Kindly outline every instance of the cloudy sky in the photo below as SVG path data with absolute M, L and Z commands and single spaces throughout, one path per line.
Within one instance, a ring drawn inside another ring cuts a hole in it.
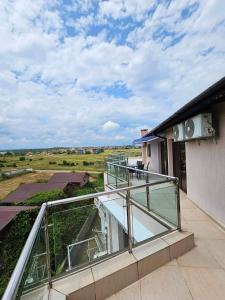
M 161 1 L 157 0 L 110 0 L 106 1 L 88 0 L 0 0 L 0 149 L 37 147 L 128 144 L 139 135 L 139 129 L 144 127 L 152 128 L 189 100 L 225 75 L 225 1 L 207 0 L 192 1 L 188 0 Z

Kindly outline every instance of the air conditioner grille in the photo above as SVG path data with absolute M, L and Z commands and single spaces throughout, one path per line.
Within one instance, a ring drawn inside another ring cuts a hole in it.
M 179 128 L 176 124 L 173 129 L 174 137 L 176 139 L 180 138 L 179 137 Z
M 193 137 L 195 129 L 194 121 L 191 119 L 190 119 L 186 121 L 185 124 L 185 135 L 189 138 Z

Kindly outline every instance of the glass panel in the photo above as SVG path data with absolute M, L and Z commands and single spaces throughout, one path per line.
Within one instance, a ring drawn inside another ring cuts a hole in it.
M 177 226 L 178 224 L 177 219 L 178 221 L 177 210 L 177 198 L 176 187 L 174 183 L 170 182 L 171 183 L 166 183 L 158 185 L 152 186 L 151 185 L 150 192 L 150 209 L 161 217 L 165 219 L 173 224 Z
M 60 273 L 65 272 L 69 267 L 69 258 L 73 264 L 76 264 L 77 260 L 81 260 L 79 253 L 74 251 L 74 247 L 72 247 L 75 243 L 89 238 L 96 218 L 96 209 L 92 204 L 87 206 L 78 207 L 65 210 L 62 209 L 52 215 L 53 225 L 54 252 L 55 260 L 55 271 L 56 275 Z M 72 253 L 72 257 L 70 259 L 70 253 Z
M 109 196 L 103 196 L 98 198 L 98 202 L 97 206 L 99 207 L 99 214 L 104 221 L 105 227 L 107 234 L 107 255 L 112 254 L 122 250 L 127 249 L 128 245 L 127 226 L 126 200 L 122 197 L 118 197 L 118 195 L 113 195 Z
M 108 184 L 111 185 L 116 188 L 116 177 L 112 175 L 108 174 Z
M 148 202 L 149 198 L 147 193 L 147 189 L 148 188 L 144 187 L 143 188 L 131 190 L 131 199 L 141 205 L 145 207 L 146 208 L 150 207 L 149 206 L 149 200 Z
M 122 249 L 126 246 L 125 242 L 127 241 L 126 235 L 127 235 L 124 229 L 124 206 L 123 199 L 115 200 L 108 199 L 105 195 L 95 200 L 95 205 L 91 205 L 80 207 L 58 212 L 53 214 L 54 250 L 56 275 L 63 273 L 75 268 L 79 268 L 105 257 L 110 254 L 118 251 Z M 114 215 L 119 214 L 119 219 Z
M 146 173 L 145 173 L 141 170 L 136 169 L 136 170 L 131 169 L 129 170 L 130 178 L 130 185 L 133 186 L 144 184 L 146 183 L 146 182 L 147 176 L 146 178 Z
M 134 246 L 139 243 L 143 242 L 163 233 L 164 233 L 168 232 L 169 228 L 165 226 L 154 218 L 144 212 L 137 207 L 133 205 L 132 206 L 132 232 L 133 242 Z
M 128 182 L 127 179 L 128 181 L 127 174 L 127 169 L 122 167 L 117 167 L 117 188 L 121 188 L 126 187 L 128 186 Z
M 143 209 L 147 207 L 147 197 L 146 188 L 142 188 L 131 191 L 131 199 L 145 207 L 142 209 L 134 204 L 132 204 L 131 216 L 132 214 L 132 230 L 133 244 L 135 245 L 149 239 L 153 238 L 158 235 L 164 233 L 166 233 L 169 229 L 167 225 L 162 223 L 161 218 L 158 218 L 151 214 L 151 211 Z
M 165 181 L 168 180 L 168 181 L 170 180 L 166 177 L 157 174 L 149 173 L 148 175 L 148 179 L 150 183 L 156 183 L 161 181 Z
M 30 256 L 29 260 L 25 269 L 17 295 L 17 299 L 24 299 L 22 298 L 30 299 L 34 299 L 34 297 L 40 297 L 40 298 L 47 294 L 48 292 L 43 283 L 47 281 L 47 258 L 45 241 L 44 226 L 44 222 L 40 229 L 38 234 Z M 35 296 L 33 289 L 38 286 L 42 285 L 42 287 L 35 291 Z

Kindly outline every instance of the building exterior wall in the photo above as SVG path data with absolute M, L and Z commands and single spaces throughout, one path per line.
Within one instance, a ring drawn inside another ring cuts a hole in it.
M 160 173 L 161 171 L 161 159 L 160 146 L 160 142 L 156 140 L 151 143 L 151 151 L 150 166 L 150 170 L 154 172 Z
M 170 128 L 166 131 L 167 142 L 167 146 L 168 160 L 168 175 L 170 176 L 174 176 L 173 163 L 173 138 L 174 138 L 173 134 L 173 130 L 174 129 Z
M 161 171 L 161 159 L 160 148 L 160 144 L 159 140 L 155 140 L 148 143 L 144 143 L 145 146 L 142 149 L 142 155 L 144 164 L 148 164 L 149 161 L 149 169 L 150 171 L 160 173 Z M 148 144 L 152 145 L 151 146 L 151 156 L 148 156 L 147 145 Z
M 193 141 L 186 142 L 186 157 L 187 179 L 187 191 L 188 197 L 213 218 L 224 226 L 225 226 L 225 103 L 221 103 L 213 108 L 212 112 L 216 119 L 219 132 L 219 137 L 216 139 Z
M 143 143 L 142 146 L 142 159 L 144 164 L 146 164 L 148 159 L 147 158 L 147 143 Z

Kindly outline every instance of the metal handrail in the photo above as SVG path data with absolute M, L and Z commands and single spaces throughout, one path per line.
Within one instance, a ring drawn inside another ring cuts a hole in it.
M 145 170 L 139 170 L 139 169 L 127 166 L 125 166 L 117 164 L 110 162 L 105 162 L 108 164 L 118 167 L 130 170 L 134 170 L 134 171 L 143 173 L 147 174 L 156 175 L 162 177 L 164 177 L 170 179 L 172 181 L 176 181 L 179 179 L 176 177 L 171 176 L 167 175 L 161 174 L 158 173 Z
M 177 178 L 163 175 L 162 177 L 166 177 L 168 180 L 163 180 L 152 183 L 146 183 L 134 186 L 130 186 L 113 190 L 95 193 L 90 194 L 81 196 L 62 199 L 60 200 L 52 201 L 42 204 L 41 208 L 30 233 L 17 263 L 9 282 L 2 299 L 4 300 L 15 299 L 18 291 L 18 289 L 22 279 L 24 271 L 26 267 L 40 227 L 46 213 L 48 207 L 51 207 L 70 203 L 87 200 L 87 199 L 110 195 L 116 193 L 127 192 L 128 197 L 129 198 L 130 191 L 133 190 L 152 186 L 164 183 L 173 182 L 177 183 L 178 182 Z M 156 173 L 150 173 L 154 174 L 161 175 Z M 150 172 L 145 171 L 146 174 Z M 130 201 L 128 198 L 128 200 L 128 205 Z M 179 215 L 181 213 L 178 211 Z
M 50 201 L 46 203 L 47 207 L 51 207 L 56 206 L 63 204 L 66 204 L 80 201 L 87 200 L 91 198 L 97 198 L 95 197 L 105 196 L 109 195 L 126 191 L 131 190 L 133 190 L 145 187 L 166 183 L 173 181 L 174 180 L 163 180 L 161 181 L 160 181 L 152 183 L 146 183 L 134 186 L 122 187 L 124 188 L 115 189 L 108 191 L 101 192 L 85 195 L 74 197 L 68 198 L 52 201 Z
M 46 209 L 47 205 L 44 203 L 42 205 L 34 224 L 29 235 L 15 268 L 13 272 L 7 287 L 3 296 L 2 300 L 11 300 L 15 299 L 18 291 L 18 289 L 22 279 L 24 271 L 28 262 L 29 258 L 39 230 L 41 226 Z

